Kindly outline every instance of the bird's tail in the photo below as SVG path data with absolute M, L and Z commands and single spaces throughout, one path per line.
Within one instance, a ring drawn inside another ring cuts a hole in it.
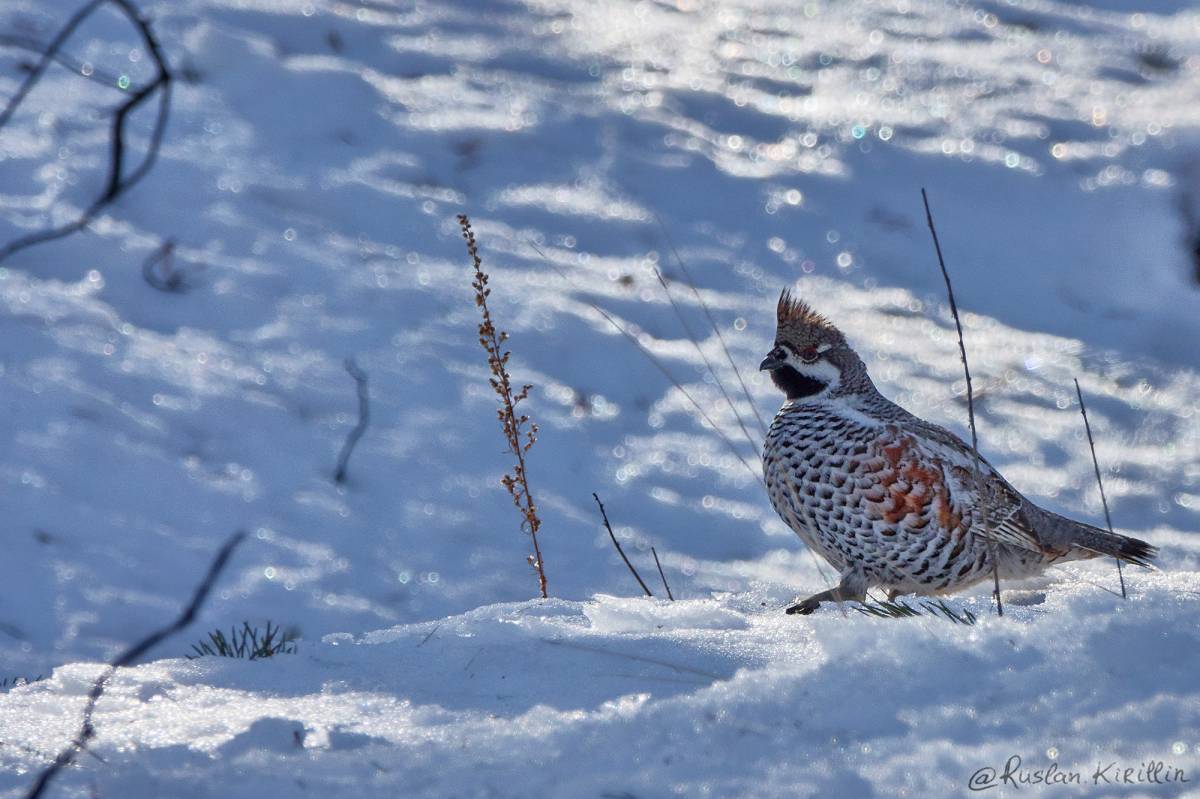
M 1113 533 L 1085 524 L 1064 519 L 1072 525 L 1068 541 L 1072 546 L 1085 550 L 1098 556 L 1102 555 L 1115 557 L 1120 560 L 1149 568 L 1158 554 L 1157 548 L 1140 539 Z

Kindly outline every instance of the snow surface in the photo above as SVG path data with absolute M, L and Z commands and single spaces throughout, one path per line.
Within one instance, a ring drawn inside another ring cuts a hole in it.
M 0 797 L 18 796 L 74 732 L 98 663 L 175 615 L 220 543 L 238 527 L 251 531 L 196 625 L 115 678 L 97 708 L 92 751 L 58 780 L 55 796 L 321 796 L 944 796 L 965 794 L 971 773 L 1019 754 L 1031 769 L 1162 760 L 1188 773 L 1190 784 L 1044 789 L 1046 795 L 1176 796 L 1200 790 L 1200 537 L 1200 314 L 1190 246 L 1200 225 L 1200 11 L 1185 1 L 755 1 L 295 2 L 183 0 L 144 5 L 179 76 L 162 157 L 146 179 L 84 232 L 0 263 L 0 473 L 5 519 L 0 579 L 0 677 L 48 676 L 0 693 Z M 915 412 L 965 434 L 965 397 L 953 330 L 919 202 L 927 187 L 965 317 L 985 454 L 1032 500 L 1096 524 L 1103 519 L 1071 379 L 1083 384 L 1116 526 L 1160 546 L 1163 571 L 1126 570 L 1131 601 L 1119 600 L 1112 563 L 1074 564 L 1009 590 L 1006 618 L 990 616 L 986 588 L 951 601 L 980 617 L 974 628 L 931 618 L 883 620 L 829 610 L 801 620 L 780 608 L 828 584 L 738 456 L 594 306 L 618 318 L 687 388 L 753 467 L 760 436 L 749 402 L 738 402 L 754 443 L 746 443 L 704 360 L 731 390 L 737 383 L 671 251 L 676 245 L 766 419 L 779 399 L 754 366 L 769 347 L 777 291 L 791 283 L 850 335 L 882 390 Z M 0 242 L 69 218 L 97 194 L 107 161 L 106 115 L 122 95 L 56 65 L 0 134 Z M 471 213 L 493 284 L 492 312 L 512 336 L 514 380 L 536 385 L 527 408 L 542 429 L 529 461 L 552 600 L 539 602 L 516 515 L 498 480 L 507 465 L 474 329 L 468 266 L 453 215 Z M 298 628 L 300 654 L 255 662 L 181 658 L 206 630 L 246 620 Z M 65 50 L 100 76 L 153 74 L 130 26 L 107 10 L 82 27 Z M 599 525 L 590 492 L 601 493 L 618 534 L 653 588 L 655 545 L 679 602 L 642 599 Z M 0 2 L 0 32 L 46 42 L 78 3 Z M 346 356 L 369 372 L 373 419 L 341 488 L 330 477 L 357 408 Z M 142 280 L 141 264 L 169 237 L 190 290 L 161 293 Z M 0 46 L 0 97 L 15 92 L 28 51 Z M 652 272 L 659 266 L 706 357 L 697 354 Z M 138 148 L 150 129 L 149 111 L 134 120 Z

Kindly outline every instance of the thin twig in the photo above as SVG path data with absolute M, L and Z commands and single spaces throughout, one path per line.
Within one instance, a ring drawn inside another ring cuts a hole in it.
M 355 447 L 367 429 L 370 418 L 370 412 L 367 374 L 357 365 L 353 358 L 347 358 L 344 363 L 345 370 L 355 380 L 358 402 L 358 420 L 354 428 L 350 431 L 338 457 L 337 467 L 334 476 L 335 483 L 341 484 L 345 482 L 349 460 Z
M 1074 379 L 1080 406 L 1081 414 L 1085 423 L 1085 427 L 1093 462 L 1095 474 L 1104 510 L 1107 528 L 1110 533 L 1115 534 L 1101 476 L 1092 433 L 1085 406 L 1083 397 L 1078 379 Z M 1117 564 L 1122 598 L 1128 599 L 1123 576 L 1122 564 L 1120 558 L 1115 558 Z
M 71 17 L 47 47 L 41 58 L 28 73 L 26 78 L 0 115 L 0 129 L 5 125 L 42 75 L 56 57 L 58 52 L 81 23 L 94 11 L 107 0 L 91 0 Z
M 709 307 L 698 290 L 689 270 L 678 251 L 668 229 L 656 212 L 655 218 L 685 279 L 686 284 L 692 292 L 704 313 L 709 324 L 716 335 L 726 359 L 732 368 L 744 395 L 757 421 L 761 433 L 765 436 L 767 432 L 767 427 L 753 399 L 738 367 L 736 360 L 732 357 L 720 328 L 712 314 Z M 714 372 L 714 378 L 719 380 Z
M 73 15 L 55 37 L 0 115 L 0 129 L 8 122 L 68 39 L 85 19 L 104 3 L 110 3 L 117 7 L 138 31 L 156 69 L 156 77 L 144 86 L 132 91 L 129 97 L 114 113 L 111 128 L 109 172 L 103 193 L 95 200 L 72 222 L 17 238 L 0 248 L 0 262 L 19 251 L 35 245 L 65 237 L 84 228 L 106 207 L 114 202 L 146 175 L 156 160 L 165 131 L 169 111 L 172 76 L 158 42 L 149 25 L 131 0 L 92 0 Z M 139 165 L 124 175 L 125 137 L 125 124 L 129 115 L 157 92 L 159 96 L 159 108 L 145 156 Z
M 583 298 L 584 302 L 599 314 L 623 336 L 632 343 L 639 352 L 651 362 L 684 397 L 691 405 L 699 416 L 708 424 L 726 447 L 756 479 L 765 488 L 765 483 L 761 469 L 755 469 L 746 460 L 737 447 L 707 413 L 702 406 L 683 386 L 673 375 L 656 355 L 647 348 L 609 313 L 595 303 Z M 570 285 L 575 286 L 574 281 L 533 242 L 526 240 L 527 244 L 533 249 Z
M 927 197 L 926 190 L 922 188 L 921 193 L 926 213 L 927 223 L 932 236 L 939 264 L 946 286 L 951 310 L 956 326 L 960 353 L 966 381 L 969 419 L 972 443 L 974 480 L 976 492 L 980 502 L 985 539 L 988 544 L 993 565 L 994 593 L 998 615 L 1003 617 L 1003 607 L 1000 590 L 997 550 L 991 532 L 989 517 L 989 502 L 981 479 L 981 459 L 978 448 L 977 432 L 974 409 L 972 380 L 970 374 L 962 327 L 949 274 L 944 261 L 942 251 Z
M 598 495 L 594 491 L 593 496 L 599 507 L 603 520 L 604 525 L 616 549 L 635 578 L 648 598 L 654 596 L 640 576 L 636 569 L 625 554 L 611 527 L 604 507 Z
M 94 683 L 85 706 L 79 731 L 70 745 L 59 753 L 52 764 L 42 771 L 26 795 L 26 799 L 38 799 L 61 770 L 71 765 L 80 751 L 84 751 L 88 743 L 96 734 L 92 719 L 96 705 L 109 681 L 117 669 L 132 664 L 159 643 L 190 625 L 207 598 L 216 581 L 226 566 L 234 550 L 245 537 L 245 531 L 238 531 L 230 537 L 217 553 L 203 580 L 196 588 L 190 602 L 181 614 L 170 624 L 155 631 L 128 649 L 111 662 L 106 670 Z
M 673 602 L 674 598 L 666 578 L 662 567 L 654 547 L 652 545 L 651 549 L 656 565 L 665 589 L 667 593 L 669 600 Z

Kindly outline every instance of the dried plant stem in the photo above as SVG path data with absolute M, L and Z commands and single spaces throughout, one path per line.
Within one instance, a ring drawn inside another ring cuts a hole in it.
M 165 131 L 170 105 L 172 76 L 158 42 L 146 20 L 131 0 L 92 0 L 74 14 L 49 44 L 16 93 L 0 113 L 0 129 L 6 124 L 51 63 L 59 58 L 59 51 L 82 22 L 102 5 L 112 3 L 138 31 L 145 47 L 156 68 L 155 78 L 145 85 L 129 91 L 129 98 L 114 112 L 111 125 L 109 170 L 104 192 L 85 209 L 74 221 L 20 237 L 0 247 L 0 261 L 28 247 L 67 236 L 84 228 L 106 207 L 131 188 L 146 175 L 156 160 Z M 124 175 L 126 121 L 133 112 L 157 92 L 159 95 L 159 108 L 144 159 L 128 173 Z
M 349 433 L 339 454 L 337 465 L 334 476 L 335 483 L 342 484 L 346 480 L 348 463 L 354 449 L 365 432 L 370 419 L 370 412 L 367 374 L 357 365 L 353 358 L 347 358 L 344 363 L 345 370 L 355 380 L 358 403 L 358 420 L 355 426 Z
M 922 187 L 921 192 L 927 219 L 927 223 L 932 236 L 940 268 L 945 282 L 951 310 L 956 326 L 960 354 L 966 382 L 969 420 L 973 458 L 973 468 L 976 493 L 980 500 L 984 533 L 990 552 L 993 565 L 994 593 L 998 615 L 1003 617 L 1003 609 L 998 572 L 998 555 L 992 534 L 989 516 L 989 504 L 981 476 L 981 459 L 979 453 L 976 423 L 974 409 L 972 380 L 970 374 L 962 327 L 949 274 L 945 264 L 940 243 L 930 208 L 926 190 Z
M 1077 377 L 1074 381 L 1080 405 L 1080 409 L 1084 422 L 1090 450 L 1093 462 L 1094 470 L 1104 511 L 1107 528 L 1110 533 L 1114 533 L 1109 507 L 1104 489 L 1092 434 L 1079 382 Z M 1128 599 L 1124 580 L 1121 560 L 1116 558 L 1122 598 Z
M 84 709 L 80 729 L 75 738 L 38 777 L 26 795 L 26 799 L 37 799 L 42 796 L 52 780 L 61 770 L 70 766 L 81 751 L 86 751 L 87 744 L 96 734 L 92 722 L 94 710 L 107 684 L 117 669 L 132 664 L 153 647 L 191 624 L 229 560 L 234 550 L 245 537 L 244 531 L 238 531 L 228 539 L 218 552 L 211 564 L 205 577 L 195 590 L 192 599 L 180 615 L 170 624 L 155 631 L 128 649 L 111 662 L 108 667 L 94 683 Z
M 527 559 L 537 574 L 541 598 L 548 598 L 548 592 L 543 560 L 537 536 L 541 523 L 533 497 L 528 484 L 525 457 L 536 440 L 538 426 L 525 415 L 517 415 L 517 406 L 527 398 L 532 385 L 525 385 L 518 391 L 513 390 L 507 365 L 512 352 L 502 350 L 502 344 L 508 337 L 508 333 L 498 330 L 493 323 L 487 303 L 491 290 L 487 287 L 489 279 L 483 268 L 474 234 L 468 216 L 460 213 L 458 220 L 474 269 L 473 287 L 475 291 L 475 300 L 481 314 L 481 321 L 478 327 L 479 342 L 485 350 L 492 377 L 488 381 L 502 404 L 497 413 L 510 451 L 517 460 L 512 475 L 505 473 L 502 482 L 523 517 L 522 527 L 530 536 L 534 551 Z
M 645 593 L 647 597 L 653 597 L 652 593 L 640 576 L 636 569 L 625 554 L 611 527 L 603 504 L 597 494 L 593 491 L 593 496 L 599 508 L 602 515 L 603 523 L 616 549 L 628 568 L 635 578 Z
M 651 549 L 652 554 L 661 579 L 667 594 L 670 601 L 674 601 L 674 598 L 668 583 L 663 569 L 657 555 L 656 549 L 652 546 Z

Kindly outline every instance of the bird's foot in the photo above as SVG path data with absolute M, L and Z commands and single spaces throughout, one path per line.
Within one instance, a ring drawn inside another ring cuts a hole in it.
M 822 602 L 864 601 L 865 597 L 866 584 L 861 574 L 857 572 L 850 572 L 843 576 L 841 581 L 837 587 L 816 594 L 786 608 L 786 613 L 790 615 L 808 615 L 816 611 Z
M 786 614 L 791 615 L 808 615 L 813 613 L 819 607 L 820 603 L 818 597 L 814 596 L 786 608 Z

